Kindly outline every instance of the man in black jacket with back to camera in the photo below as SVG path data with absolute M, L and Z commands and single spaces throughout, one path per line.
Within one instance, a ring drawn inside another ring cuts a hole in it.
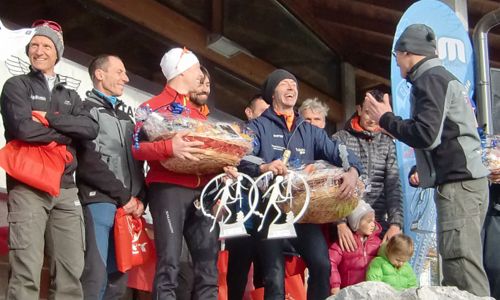
M 488 172 L 481 160 L 481 146 L 474 113 L 466 89 L 453 74 L 444 68 L 436 54 L 436 36 L 431 28 L 423 24 L 413 24 L 406 28 L 397 41 L 394 47 L 396 60 L 401 72 L 401 76 L 412 84 L 410 95 L 411 116 L 408 120 L 392 114 L 387 94 L 382 103 L 376 101 L 370 94 L 366 95 L 365 103 L 368 115 L 391 135 L 415 149 L 416 163 L 416 171 L 410 177 L 410 184 L 421 187 L 434 187 L 437 216 L 437 225 L 438 248 L 442 259 L 443 285 L 457 287 L 479 296 L 489 296 L 488 278 L 483 267 L 483 252 L 481 232 L 488 206 Z

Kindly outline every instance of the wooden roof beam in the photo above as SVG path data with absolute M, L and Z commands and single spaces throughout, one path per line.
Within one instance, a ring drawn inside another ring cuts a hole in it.
M 415 2 L 414 0 L 382 0 L 384 1 L 376 0 L 356 0 L 356 2 L 360 2 L 366 4 L 370 4 L 400 12 L 405 10 Z
M 384 84 L 388 86 L 390 86 L 390 79 L 370 72 L 366 70 L 360 68 L 356 68 L 355 74 L 358 76 L 363 77 L 375 82 Z
M 348 58 L 350 63 L 354 66 L 358 68 L 381 77 L 382 78 L 390 78 L 390 58 L 375 56 L 367 51 L 368 52 L 359 52 L 352 56 Z
M 278 0 L 288 11 L 294 15 L 310 29 L 320 39 L 331 49 L 336 52 L 341 58 L 346 50 L 341 42 L 340 35 L 336 33 L 326 32 L 323 27 L 318 22 L 315 15 L 311 10 L 311 5 L 309 1 L 297 0 Z M 329 37 L 325 39 L 322 37 Z
M 351 15 L 357 18 L 361 18 L 381 21 L 389 23 L 397 24 L 403 13 L 394 9 L 390 9 L 374 4 L 365 3 L 353 0 L 337 0 L 333 1 L 329 0 L 315 0 L 312 5 L 316 11 L 337 11 Z
M 358 15 L 354 15 L 349 12 L 341 11 L 333 11 L 325 9 L 321 7 L 313 8 L 316 16 L 319 20 L 328 22 L 334 24 L 339 24 L 350 27 L 379 32 L 383 34 L 387 34 L 394 35 L 397 23 L 396 23 L 382 19 L 374 19 L 367 17 Z
M 468 10 L 469 14 L 477 15 L 481 16 L 481 17 L 490 12 L 496 9 L 500 8 L 500 3 L 496 1 L 482 0 L 468 0 Z
M 331 31 L 336 31 L 341 32 L 350 49 L 349 55 L 346 55 L 346 58 L 354 55 L 360 51 L 369 51 L 379 56 L 390 57 L 393 40 L 393 36 L 376 32 L 349 26 L 343 24 L 333 23 L 329 21 L 321 21 L 321 23 Z M 370 48 L 365 50 L 365 46 Z
M 181 45 L 186 45 L 197 54 L 244 78 L 249 81 L 259 85 L 264 81 L 269 73 L 276 69 L 276 67 L 258 58 L 249 56 L 243 53 L 237 55 L 229 59 L 211 50 L 206 47 L 209 32 L 202 26 L 192 21 L 180 14 L 154 0 L 93 0 L 94 2 L 103 6 L 118 14 L 123 16 L 131 21 Z M 327 118 L 333 122 L 338 122 L 342 120 L 344 108 L 342 104 L 331 97 L 319 91 L 310 85 L 300 82 L 299 87 L 301 99 L 312 97 L 318 97 L 326 101 L 331 109 Z M 160 52 L 166 49 L 159 49 Z

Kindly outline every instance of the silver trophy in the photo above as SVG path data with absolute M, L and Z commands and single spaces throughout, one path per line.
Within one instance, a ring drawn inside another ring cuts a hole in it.
M 307 209 L 310 199 L 310 188 L 305 179 L 301 175 L 289 170 L 286 176 L 277 175 L 275 179 L 273 173 L 269 171 L 256 178 L 255 183 L 250 190 L 249 195 L 257 194 L 259 189 L 265 190 L 262 196 L 262 200 L 266 202 L 265 211 L 261 213 L 255 210 L 254 213 L 262 219 L 257 231 L 261 231 L 271 211 L 276 212 L 276 217 L 270 222 L 267 239 L 292 238 L 296 237 L 294 223 L 298 222 L 304 214 Z M 299 181 L 306 194 L 305 200 L 301 209 L 296 216 L 291 210 L 285 211 L 282 209 L 285 207 L 294 207 L 292 190 Z M 286 165 L 289 155 L 289 150 L 288 153 L 285 151 L 283 160 Z M 282 217 L 284 213 L 286 215 L 284 223 L 277 223 Z
M 243 194 L 250 190 L 242 184 L 243 179 L 247 180 L 251 186 L 255 185 L 254 180 L 246 174 L 240 173 L 236 179 L 231 179 L 225 173 L 215 176 L 204 188 L 200 196 L 200 208 L 203 214 L 213 220 L 210 231 L 214 230 L 218 223 L 220 228 L 219 238 L 223 239 L 240 236 L 248 235 L 246 230 L 244 224 L 252 215 L 258 203 L 259 196 L 258 191 L 252 193 L 248 193 L 248 198 L 245 198 Z M 243 211 L 244 205 L 248 205 L 248 212 Z M 207 194 L 212 194 L 215 193 L 214 197 L 207 197 Z M 243 201 L 249 201 L 246 203 Z

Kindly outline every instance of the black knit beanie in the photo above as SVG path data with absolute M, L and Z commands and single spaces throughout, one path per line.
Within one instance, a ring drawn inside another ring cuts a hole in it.
M 436 37 L 434 32 L 429 26 L 422 24 L 415 24 L 408 26 L 400 36 L 395 45 L 394 50 L 396 51 L 414 53 L 412 54 L 427 56 L 436 55 Z
M 262 91 L 261 91 L 263 99 L 269 104 L 271 105 L 272 103 L 272 98 L 276 87 L 282 80 L 287 79 L 291 79 L 298 83 L 298 82 L 295 76 L 289 72 L 283 69 L 277 69 L 268 75 L 267 79 L 265 81 L 262 86 Z

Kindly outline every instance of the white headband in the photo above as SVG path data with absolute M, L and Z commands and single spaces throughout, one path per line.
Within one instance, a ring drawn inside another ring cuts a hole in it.
M 169 81 L 180 74 L 199 62 L 196 56 L 190 51 L 185 48 L 173 48 L 164 54 L 161 60 L 160 65 L 163 73 L 167 80 Z

